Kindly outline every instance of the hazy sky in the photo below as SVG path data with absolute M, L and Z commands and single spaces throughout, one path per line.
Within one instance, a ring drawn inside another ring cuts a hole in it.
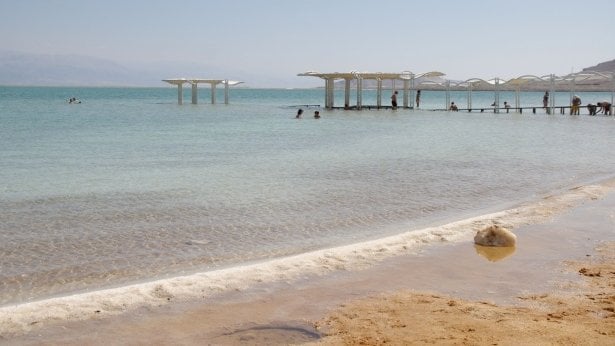
M 377 72 L 396 72 L 408 70 L 418 73 L 435 70 L 444 72 L 451 79 L 510 77 L 526 74 L 566 74 L 600 62 L 615 59 L 615 49 L 612 18 L 615 13 L 615 0 L 588 0 L 584 1 L 496 0 L 415 1 L 407 0 L 372 1 L 354 0 L 219 0 L 215 1 L 201 0 L 99 0 L 0 0 L 0 49 L 49 54 L 77 54 L 114 60 L 120 62 L 191 61 L 227 69 L 264 73 L 286 80 L 287 86 L 309 83 L 321 85 L 321 81 L 295 75 L 308 70 L 327 72 L 355 70 Z M 199 71 L 197 75 L 208 79 L 207 71 Z

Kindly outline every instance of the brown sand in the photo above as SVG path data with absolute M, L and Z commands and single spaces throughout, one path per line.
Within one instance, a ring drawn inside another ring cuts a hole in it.
M 565 295 L 549 294 L 530 295 L 519 298 L 531 302 L 530 307 L 504 307 L 482 301 L 467 301 L 443 295 L 407 292 L 377 296 L 352 302 L 344 306 L 316 325 L 328 335 L 318 344 L 329 345 L 440 344 L 475 345 L 615 345 L 615 243 L 610 243 L 599 249 L 599 257 L 590 263 L 575 263 L 580 275 L 585 276 L 589 284 L 582 295 Z
M 194 302 L 169 304 L 144 308 L 113 317 L 98 317 L 94 310 L 90 320 L 57 322 L 43 325 L 33 320 L 30 330 L 23 334 L 0 335 L 0 345 L 81 345 L 85 344 L 162 345 L 171 344 L 194 345 L 293 344 L 317 341 L 326 344 L 407 344 L 411 343 L 462 344 L 586 344 L 615 345 L 613 308 L 615 303 L 615 247 L 615 194 L 600 200 L 593 200 L 544 224 L 524 226 L 514 230 L 519 239 L 515 252 L 487 251 L 468 242 L 432 246 L 419 256 L 411 255 L 390 259 L 365 270 L 341 272 L 321 277 L 308 277 L 301 282 L 266 284 L 244 291 L 227 293 Z M 604 246 L 596 256 L 594 251 L 597 245 Z

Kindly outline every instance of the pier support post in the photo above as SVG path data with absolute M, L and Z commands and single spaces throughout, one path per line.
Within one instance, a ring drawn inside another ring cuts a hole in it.
M 494 94 L 495 92 L 494 98 L 495 96 L 494 105 L 494 113 L 499 113 L 499 78 L 497 77 L 496 76 L 494 86 L 495 91 Z
M 325 78 L 325 108 L 328 109 L 329 109 L 329 79 L 327 78 Z
M 332 78 L 326 78 L 325 81 L 325 108 L 328 109 L 332 109 L 334 106 L 334 79 Z
M 329 93 L 330 93 L 329 99 L 330 105 L 330 107 L 332 110 L 335 104 L 334 98 L 335 96 L 335 79 L 331 78 L 329 83 L 330 83 Z
M 446 110 L 450 110 L 450 80 L 447 80 L 446 83 L 446 95 L 445 108 Z
M 183 85 L 180 83 L 177 84 L 178 88 L 178 103 L 179 105 L 183 104 Z
M 574 99 L 575 89 L 575 85 L 576 87 L 575 80 L 575 79 L 574 76 L 570 82 L 570 97 L 569 104 L 572 105 L 573 97 Z M 570 110 L 571 112 L 571 116 L 572 114 L 572 106 Z
M 350 79 L 345 79 L 345 94 L 344 107 L 345 109 L 349 107 L 350 105 Z
M 409 99 L 408 101 L 409 95 L 409 81 L 408 79 L 404 79 L 403 82 L 403 106 L 404 108 L 408 108 L 409 106 Z
M 211 104 L 215 104 L 216 100 L 216 85 L 213 81 L 211 84 Z
M 550 85 L 551 89 L 550 94 L 550 104 L 548 110 L 548 114 L 554 114 L 555 102 L 555 76 L 556 75 L 552 74 L 550 76 Z
M 197 96 L 198 91 L 197 90 L 198 83 L 192 83 L 191 87 L 192 91 L 191 100 L 192 104 L 196 104 L 198 103 Z
M 229 104 L 229 82 L 227 78 L 224 82 L 224 102 L 225 104 Z
M 377 81 L 377 107 L 378 109 L 381 108 L 382 98 L 382 79 L 378 78 Z
M 418 93 L 419 92 L 415 90 L 415 77 L 414 73 L 411 73 L 410 76 L 410 80 L 411 96 L 410 94 L 411 99 L 410 102 L 412 109 L 417 109 L 418 107 L 415 102 L 416 97 L 416 93 Z
M 357 78 L 357 110 L 361 110 L 362 108 L 362 92 L 363 82 L 361 77 L 359 75 Z
M 518 84 L 515 90 L 515 107 L 517 110 L 518 112 L 520 109 L 520 87 Z M 521 111 L 520 113 L 522 113 Z

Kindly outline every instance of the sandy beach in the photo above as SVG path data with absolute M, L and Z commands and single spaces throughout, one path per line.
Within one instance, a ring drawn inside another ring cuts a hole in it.
M 183 300 L 173 295 L 171 289 L 160 291 L 160 303 L 155 306 L 143 306 L 112 314 L 102 310 L 91 310 L 87 318 L 72 316 L 69 305 L 64 318 L 44 319 L 45 312 L 32 313 L 18 321 L 5 313 L 0 323 L 2 343 L 12 345 L 46 344 L 50 345 L 115 344 L 295 344 L 310 343 L 333 344 L 573 344 L 615 345 L 615 196 L 612 192 L 612 181 L 602 185 L 572 189 L 561 196 L 547 196 L 529 209 L 520 208 L 497 221 L 511 226 L 518 238 L 515 250 L 487 250 L 475 247 L 469 235 L 462 241 L 427 246 L 417 253 L 382 258 L 378 263 L 332 271 L 325 275 L 308 274 L 295 280 L 264 283 L 245 289 L 239 288 L 199 299 Z M 515 222 L 515 212 L 531 223 Z M 481 222 L 473 221 L 478 228 L 484 226 Z M 527 218 L 532 213 L 541 216 Z
M 615 333 L 615 243 L 611 242 L 600 247 L 592 260 L 568 263 L 570 269 L 574 268 L 586 280 L 577 294 L 563 294 L 557 290 L 547 293 L 518 296 L 520 303 L 512 306 L 495 304 L 485 300 L 472 301 L 434 293 L 419 293 L 411 291 L 375 296 L 350 302 L 315 324 L 319 330 L 323 330 L 326 337 L 317 344 L 328 345 L 431 344 L 488 345 L 613 345 Z

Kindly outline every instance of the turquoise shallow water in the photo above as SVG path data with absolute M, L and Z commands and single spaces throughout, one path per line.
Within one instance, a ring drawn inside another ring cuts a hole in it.
M 615 142 L 615 118 L 535 114 L 452 113 L 421 110 L 373 111 L 321 111 L 321 120 L 311 119 L 313 108 L 307 108 L 304 120 L 293 120 L 298 105 L 324 104 L 324 90 L 271 90 L 243 89 L 231 90 L 231 104 L 208 104 L 208 91 L 202 92 L 199 105 L 189 105 L 189 89 L 183 106 L 176 105 L 176 90 L 167 88 L 0 88 L 0 304 L 20 302 L 97 287 L 108 286 L 190 271 L 205 270 L 372 239 L 483 211 L 507 207 L 556 190 L 615 175 L 615 161 L 610 158 Z M 442 108 L 444 93 L 423 91 L 422 108 Z M 474 107 L 487 107 L 493 100 L 493 93 L 479 92 L 473 94 Z M 522 105 L 539 106 L 543 93 L 521 93 Z M 611 98 L 609 93 L 580 93 L 584 104 Z M 366 91 L 363 102 L 375 104 L 375 91 Z M 454 93 L 452 99 L 462 106 L 466 93 Z M 71 106 L 65 101 L 75 95 L 84 103 Z M 502 93 L 500 100 L 514 100 L 514 93 Z M 568 100 L 569 93 L 560 93 L 555 100 Z

